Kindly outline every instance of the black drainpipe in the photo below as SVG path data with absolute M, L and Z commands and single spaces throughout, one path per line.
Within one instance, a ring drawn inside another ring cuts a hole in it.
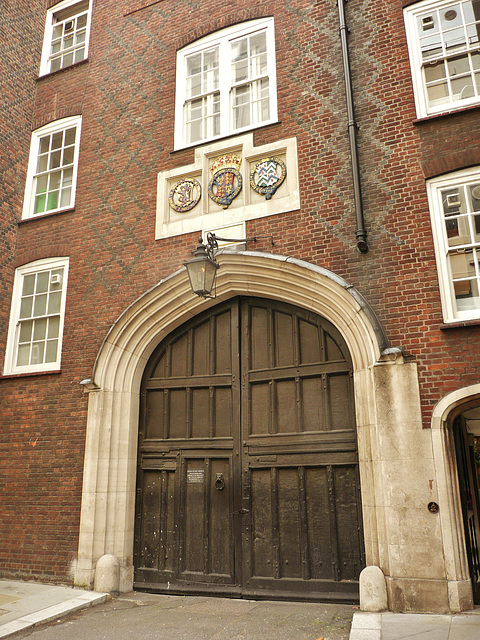
M 351 155 L 356 221 L 356 237 L 358 250 L 362 253 L 368 252 L 367 234 L 365 229 L 359 167 L 357 143 L 357 125 L 354 118 L 353 96 L 351 76 L 347 34 L 347 29 L 345 17 L 345 4 L 344 0 L 337 0 L 339 14 L 340 34 L 345 84 L 348 125 L 348 131 Z

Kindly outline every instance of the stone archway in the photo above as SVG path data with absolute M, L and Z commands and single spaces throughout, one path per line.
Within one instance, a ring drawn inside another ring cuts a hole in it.
M 174 329 L 213 304 L 240 295 L 249 295 L 281 301 L 315 312 L 333 324 L 341 334 L 349 349 L 353 364 L 358 445 L 366 558 L 367 564 L 379 566 L 386 575 L 390 607 L 397 610 L 448 610 L 447 585 L 442 546 L 433 522 L 418 503 L 437 499 L 436 486 L 432 486 L 433 468 L 431 434 L 422 429 L 416 364 L 404 361 L 399 349 L 389 347 L 381 327 L 370 307 L 356 290 L 341 278 L 324 269 L 296 259 L 253 252 L 225 252 L 221 255 L 217 286 L 217 301 L 204 301 L 192 295 L 183 268 L 153 287 L 130 306 L 113 325 L 99 352 L 91 378 L 83 383 L 89 394 L 84 475 L 78 559 L 74 571 L 76 585 L 92 587 L 97 561 L 106 554 L 114 555 L 119 565 L 119 591 L 131 590 L 133 582 L 133 550 L 139 390 L 142 375 L 151 354 L 160 341 Z M 434 564 L 424 561 L 425 548 L 429 548 L 438 559 Z

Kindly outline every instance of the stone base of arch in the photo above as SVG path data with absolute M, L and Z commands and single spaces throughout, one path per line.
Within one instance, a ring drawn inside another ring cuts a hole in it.
M 326 270 L 295 259 L 252 252 L 225 252 L 220 258 L 216 300 L 202 300 L 192 294 L 183 269 L 153 287 L 127 309 L 112 327 L 99 352 L 91 379 L 84 381 L 84 387 L 89 396 L 79 549 L 74 574 L 75 584 L 92 588 L 97 561 L 105 555 L 115 555 L 119 566 L 117 591 L 131 591 L 133 583 L 133 557 L 139 390 L 143 370 L 155 346 L 175 328 L 191 317 L 222 300 L 239 295 L 250 295 L 279 300 L 311 310 L 333 323 L 342 334 L 349 348 L 353 361 L 359 461 L 367 565 L 379 566 L 386 577 L 389 609 L 397 611 L 428 611 L 443 612 L 464 609 L 463 583 L 467 580 L 462 563 L 444 559 L 444 546 L 450 544 L 453 522 L 427 510 L 430 501 L 439 502 L 442 488 L 437 479 L 439 441 L 422 428 L 416 363 L 405 362 L 399 350 L 389 347 L 374 313 L 359 293 L 339 277 Z

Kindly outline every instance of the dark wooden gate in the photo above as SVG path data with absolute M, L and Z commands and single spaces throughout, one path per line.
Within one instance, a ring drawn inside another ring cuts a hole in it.
M 296 307 L 258 298 L 243 298 L 224 303 L 184 325 L 161 343 L 149 360 L 142 383 L 135 549 L 135 587 L 158 591 L 208 593 L 253 597 L 353 600 L 358 596 L 358 576 L 364 564 L 351 361 L 347 348 L 338 331 L 325 319 Z

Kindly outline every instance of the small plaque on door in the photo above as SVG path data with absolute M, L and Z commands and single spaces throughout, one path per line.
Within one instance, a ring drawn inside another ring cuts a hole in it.
M 200 483 L 200 484 L 204 483 L 205 476 L 205 472 L 204 469 L 190 469 L 192 470 L 187 470 L 187 484 L 193 484 Z

